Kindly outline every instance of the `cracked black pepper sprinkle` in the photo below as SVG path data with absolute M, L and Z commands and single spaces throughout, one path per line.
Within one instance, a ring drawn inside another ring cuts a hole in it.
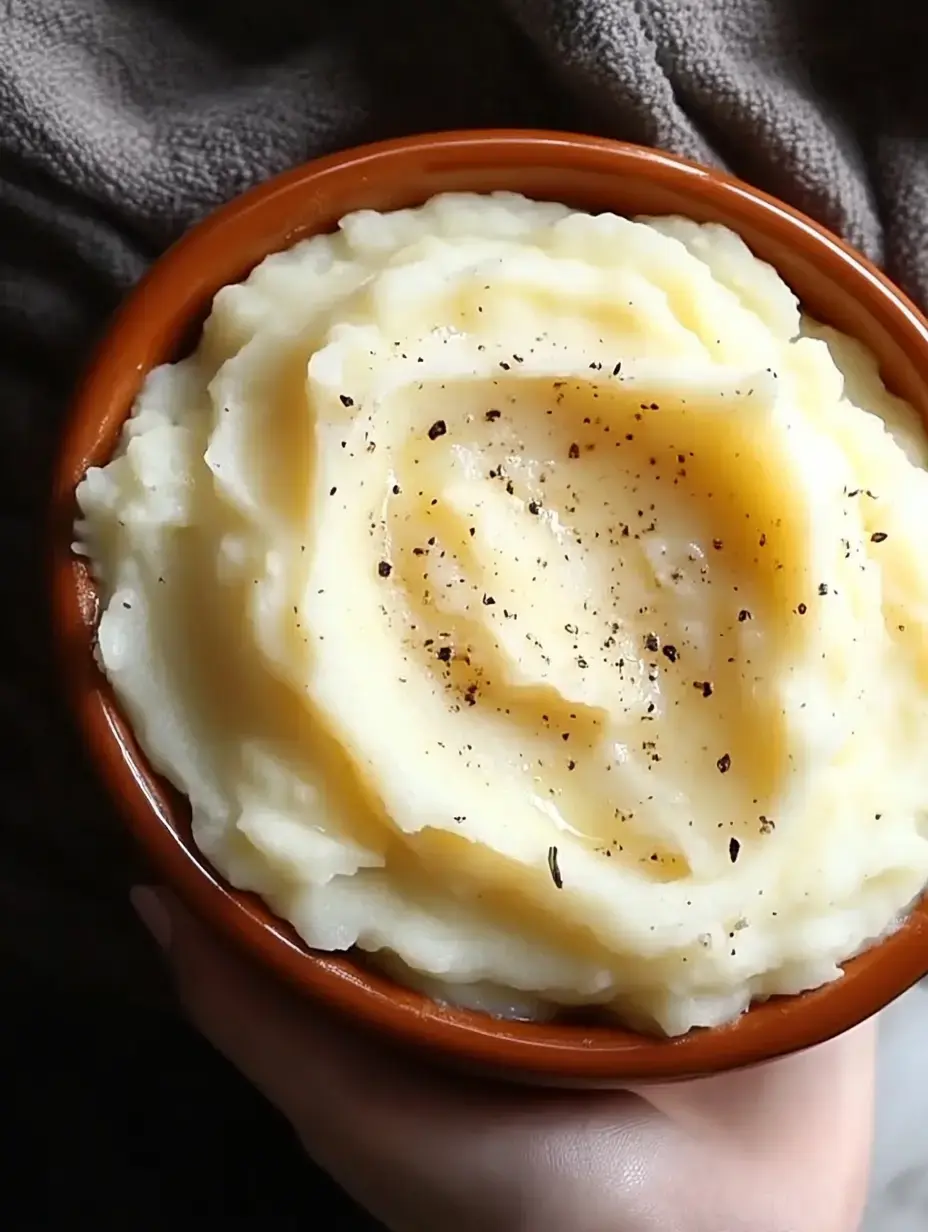
M 648 651 L 653 652 L 657 652 L 659 648 L 659 644 L 657 636 L 653 633 L 648 633 L 645 638 L 645 646 Z
M 675 646 L 671 645 L 666 645 L 662 648 L 662 652 L 667 659 L 672 663 L 677 661 L 678 657 L 678 652 Z
M 875 543 L 882 543 L 888 538 L 888 534 L 885 532 L 878 531 L 871 534 L 871 541 Z
M 748 620 L 752 620 L 752 616 L 751 612 L 746 609 L 741 609 L 738 614 L 738 621 L 742 623 Z
M 430 440 L 435 440 L 446 434 L 447 430 L 446 424 L 444 420 L 436 420 L 428 430 L 428 436 Z
M 729 855 L 730 859 L 733 864 L 737 861 L 740 850 L 740 843 L 738 839 L 732 836 L 729 843 Z
M 717 767 L 720 773 L 724 774 L 729 771 L 731 764 L 731 759 L 729 754 L 725 752 L 717 761 Z
M 826 596 L 829 592 L 829 588 L 827 584 L 823 582 L 819 584 L 818 589 L 818 594 L 821 596 Z
M 441 662 L 449 662 L 451 659 L 451 648 L 446 646 L 438 648 L 437 657 Z
M 343 406 L 348 407 L 352 407 L 354 404 L 354 400 L 350 396 L 343 394 L 340 395 L 340 400 Z
M 549 846 L 547 856 L 548 868 L 555 887 L 559 890 L 563 888 L 563 882 L 558 863 L 558 850 L 556 846 Z
M 497 409 L 491 409 L 486 412 L 485 419 L 489 422 L 493 422 L 497 420 L 501 417 L 501 411 Z
M 580 455 L 579 445 L 576 443 L 572 443 L 569 448 L 568 453 L 568 457 L 571 459 L 578 459 Z
M 378 567 L 378 573 L 381 578 L 388 578 L 392 571 L 392 565 L 386 561 L 380 561 Z

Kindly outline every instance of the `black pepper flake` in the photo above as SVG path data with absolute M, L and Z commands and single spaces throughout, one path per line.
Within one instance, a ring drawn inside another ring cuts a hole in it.
M 740 851 L 741 844 L 737 838 L 731 837 L 729 844 L 729 855 L 730 859 L 733 864 L 737 861 Z
M 354 400 L 349 396 L 345 394 L 340 394 L 340 400 L 343 406 L 347 408 L 354 406 Z
M 759 815 L 760 833 L 766 835 L 772 833 L 775 828 L 775 823 L 770 819 L 764 815 Z
M 614 366 L 612 372 L 612 376 L 618 376 L 621 371 L 622 366 L 621 362 L 617 362 Z
M 428 436 L 430 440 L 435 440 L 446 434 L 447 430 L 446 424 L 444 420 L 436 420 L 428 430 Z
M 882 543 L 888 538 L 888 534 L 885 532 L 878 531 L 871 534 L 871 542 L 878 543 Z
M 333 496 L 335 495 L 337 491 L 337 487 L 336 486 L 332 486 L 329 491 L 329 496 Z
M 497 409 L 491 409 L 486 412 L 485 416 L 486 422 L 493 422 L 497 420 L 501 417 L 501 411 Z
M 742 623 L 753 618 L 751 612 L 746 609 L 741 609 L 738 614 L 738 621 Z
M 555 887 L 559 890 L 563 888 L 563 882 L 558 863 L 558 850 L 556 846 L 549 846 L 547 856 L 548 868 Z
M 693 687 L 702 692 L 702 697 L 707 698 L 713 695 L 713 684 L 709 681 L 695 681 Z
M 716 550 L 721 550 L 723 547 L 723 541 L 720 539 L 713 539 L 713 548 Z
M 536 515 L 540 513 L 540 507 L 536 501 L 530 501 L 528 505 L 528 509 L 531 514 Z
M 401 492 L 401 487 L 397 484 L 393 484 L 392 491 L 393 495 L 399 495 Z
M 443 662 L 450 662 L 452 655 L 451 648 L 447 646 L 442 646 L 437 652 L 437 658 Z
M 645 646 L 648 651 L 653 652 L 657 652 L 659 648 L 659 644 L 657 636 L 653 633 L 648 633 L 645 638 Z
M 818 589 L 818 594 L 821 596 L 826 596 L 829 592 L 829 588 L 827 584 L 823 582 L 819 584 Z
M 488 594 L 484 594 L 482 600 L 483 605 L 488 606 L 495 605 L 496 599 Z
M 729 771 L 731 764 L 731 758 L 729 754 L 725 752 L 717 761 L 717 767 L 720 773 L 724 774 Z
M 576 766 L 575 760 L 571 759 L 567 761 L 567 767 L 569 771 L 573 771 Z
M 392 565 L 386 561 L 380 561 L 378 565 L 378 573 L 381 578 L 388 578 L 392 571 Z
M 662 650 L 663 655 L 672 663 L 677 661 L 678 657 L 678 652 L 675 646 L 668 644 L 663 647 Z
M 578 459 L 580 455 L 580 449 L 578 443 L 572 443 L 569 448 L 568 453 L 568 457 L 571 459 Z
M 799 603 L 797 609 L 798 614 L 802 615 L 806 614 L 807 610 L 807 605 L 804 603 Z

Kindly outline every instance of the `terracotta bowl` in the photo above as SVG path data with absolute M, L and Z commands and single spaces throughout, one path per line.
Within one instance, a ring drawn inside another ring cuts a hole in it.
M 721 222 L 736 230 L 760 257 L 776 266 L 813 315 L 863 341 L 879 358 L 885 381 L 928 420 L 928 324 L 909 301 L 871 264 L 807 217 L 734 179 L 656 151 L 580 136 L 538 132 L 494 131 L 421 136 L 357 149 L 305 165 L 251 191 L 208 217 L 159 260 L 119 311 L 91 365 L 66 424 L 54 479 L 51 555 L 52 601 L 61 672 L 92 759 L 157 876 L 237 947 L 303 993 L 396 1042 L 488 1073 L 552 1085 L 604 1085 L 694 1077 L 763 1061 L 825 1041 L 869 1017 L 928 972 L 928 899 L 922 900 L 898 933 L 847 965 L 843 979 L 821 990 L 758 1005 L 732 1025 L 664 1042 L 609 1025 L 503 1022 L 481 1014 L 446 1008 L 375 973 L 353 958 L 309 952 L 292 931 L 254 898 L 227 885 L 193 846 L 186 802 L 150 769 L 92 656 L 99 601 L 86 567 L 71 551 L 76 486 L 89 466 L 105 464 L 147 372 L 190 351 L 217 290 L 246 276 L 265 256 L 333 226 L 342 215 L 363 207 L 385 210 L 413 206 L 439 192 L 511 190 L 593 211 L 685 215 L 695 220 Z

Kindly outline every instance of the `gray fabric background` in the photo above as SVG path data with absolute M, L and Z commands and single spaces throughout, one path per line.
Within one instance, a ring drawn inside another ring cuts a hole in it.
M 0 948 L 60 975 L 146 998 L 156 989 L 149 954 L 124 905 L 134 861 L 109 807 L 91 781 L 60 711 L 49 666 L 40 588 L 38 522 L 55 434 L 76 371 L 117 299 L 167 243 L 214 205 L 263 178 L 314 155 L 371 138 L 455 126 L 530 125 L 579 129 L 664 147 L 722 165 L 811 213 L 865 249 L 925 306 L 928 295 L 928 5 L 920 0 L 476 0 L 0 0 L 0 543 L 4 552 L 0 694 Z

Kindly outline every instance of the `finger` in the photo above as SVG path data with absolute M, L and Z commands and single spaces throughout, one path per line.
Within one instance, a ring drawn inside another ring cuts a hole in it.
M 858 1228 L 865 1202 L 872 1149 L 876 1048 L 875 1019 L 826 1044 L 760 1067 L 689 1083 L 642 1088 L 640 1095 L 659 1111 L 730 1160 L 736 1184 L 740 1174 L 747 1177 L 757 1203 L 766 1179 L 773 1207 L 784 1209 L 784 1217 L 827 1232 Z M 797 1177 L 793 1192 L 785 1192 L 779 1177 Z

